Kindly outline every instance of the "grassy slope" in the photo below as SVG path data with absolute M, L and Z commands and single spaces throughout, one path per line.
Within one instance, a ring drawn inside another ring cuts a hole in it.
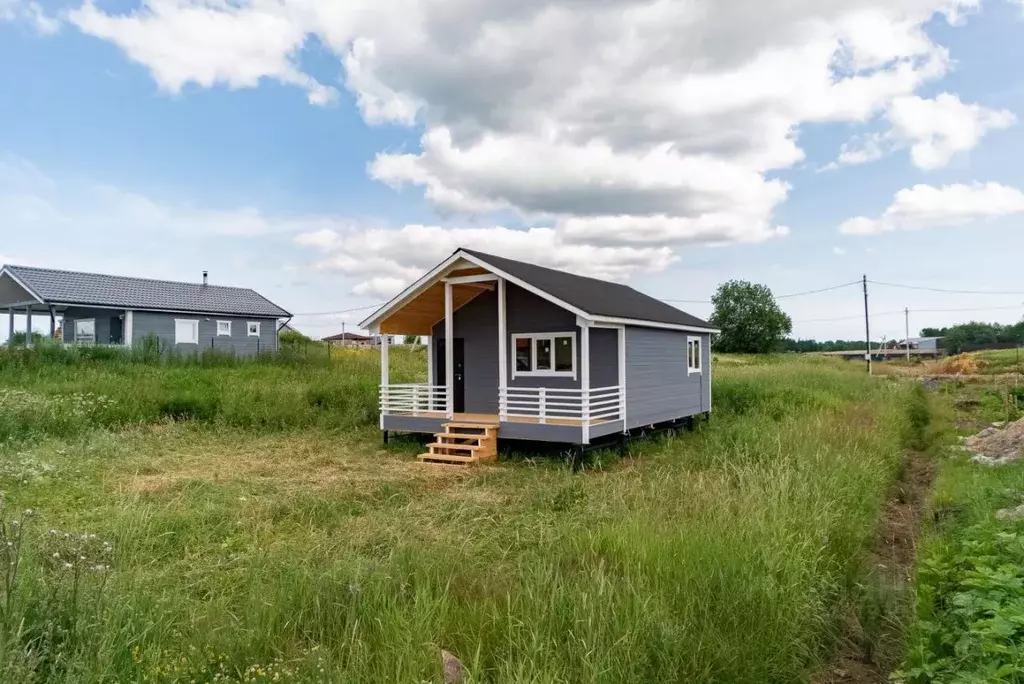
M 64 372 L 40 365 L 0 370 L 0 384 L 47 396 L 87 388 L 119 403 L 159 404 L 161 389 L 179 372 L 224 397 L 261 388 L 269 376 L 282 391 L 259 394 L 248 410 L 292 416 L 253 434 L 248 423 L 218 412 L 208 424 L 190 422 L 137 427 L 121 432 L 44 427 L 31 434 L 61 435 L 27 441 L 21 432 L 0 451 L 0 484 L 13 508 L 37 507 L 43 519 L 33 524 L 16 612 L 32 628 L 57 580 L 43 572 L 39 536 L 45 528 L 93 532 L 114 542 L 116 571 L 107 579 L 101 609 L 80 609 L 75 637 L 51 640 L 32 667 L 50 681 L 212 681 L 213 676 L 361 682 L 438 680 L 438 646 L 460 655 L 477 681 L 517 682 L 800 681 L 826 656 L 839 623 L 839 606 L 860 578 L 860 553 L 899 464 L 905 428 L 902 387 L 840 363 L 795 359 L 754 364 L 732 363 L 716 368 L 715 418 L 697 432 L 634 445 L 632 460 L 607 459 L 580 475 L 550 460 L 528 460 L 466 470 L 412 463 L 413 445 L 381 451 L 375 431 L 307 401 L 309 388 L 326 381 L 324 368 L 125 368 Z M 350 382 L 374 383 L 371 362 L 349 365 Z M 95 581 L 87 577 L 81 595 L 96 596 Z M 19 411 L 0 402 L 0 420 Z M 4 658 L 18 661 L 10 644 Z

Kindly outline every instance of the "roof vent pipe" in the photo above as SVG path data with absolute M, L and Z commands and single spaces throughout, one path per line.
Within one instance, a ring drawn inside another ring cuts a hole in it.
M 205 287 L 208 283 L 208 271 L 204 270 L 202 273 L 202 283 Z

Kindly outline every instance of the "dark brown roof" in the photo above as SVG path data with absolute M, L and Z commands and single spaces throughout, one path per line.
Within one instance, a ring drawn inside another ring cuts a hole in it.
M 709 323 L 626 285 L 577 275 L 468 249 L 460 249 L 464 252 L 590 315 L 632 319 L 641 321 L 707 328 L 714 328 Z
M 340 333 L 322 338 L 323 341 L 367 341 L 371 340 L 371 337 L 349 332 Z

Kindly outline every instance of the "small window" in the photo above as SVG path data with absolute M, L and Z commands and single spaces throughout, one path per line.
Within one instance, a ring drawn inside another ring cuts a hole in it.
M 688 369 L 689 374 L 702 372 L 702 361 L 701 338 L 697 337 L 689 337 L 687 345 Z
M 217 336 L 231 336 L 231 321 L 223 321 L 217 320 Z
M 533 368 L 532 339 L 523 337 L 515 340 L 516 372 L 530 372 Z
M 555 371 L 560 372 L 573 372 L 574 368 L 574 350 L 573 339 L 570 337 L 560 337 L 555 339 L 555 353 L 554 355 Z
M 260 322 L 247 322 L 247 335 L 259 337 L 260 333 L 261 326 Z
M 575 333 L 554 333 L 552 334 L 531 334 L 513 335 L 515 348 L 516 360 L 513 376 L 555 376 L 576 377 Z
M 74 343 L 90 345 L 95 343 L 95 319 L 84 319 L 75 321 Z
M 552 370 L 552 344 L 553 340 L 549 338 L 535 339 L 536 347 L 536 364 L 533 370 L 540 371 L 548 371 Z
M 175 319 L 175 344 L 198 344 L 199 340 L 199 321 L 192 319 Z

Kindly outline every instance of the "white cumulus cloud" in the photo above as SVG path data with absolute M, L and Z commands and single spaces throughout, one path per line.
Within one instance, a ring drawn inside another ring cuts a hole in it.
M 993 182 L 969 184 L 956 184 L 937 187 L 921 184 L 897 192 L 892 203 L 878 219 L 861 216 L 846 220 L 840 227 L 840 233 L 852 235 L 870 235 L 901 230 L 912 230 L 963 225 L 979 221 L 994 219 L 1024 212 L 1024 194 L 1020 190 Z
M 82 31 L 118 45 L 133 60 L 147 67 L 163 89 L 175 94 L 187 85 L 247 88 L 267 78 L 304 88 L 314 104 L 332 101 L 334 90 L 301 70 L 300 55 L 311 38 L 338 57 L 339 75 L 367 122 L 423 127 L 419 149 L 381 152 L 368 171 L 385 184 L 414 188 L 443 211 L 474 215 L 513 211 L 529 223 L 550 225 L 551 237 L 521 230 L 533 256 L 553 244 L 561 250 L 672 250 L 683 244 L 754 242 L 787 235 L 773 215 L 791 189 L 772 175 L 805 159 L 798 136 L 801 125 L 818 122 L 868 122 L 946 73 L 951 57 L 923 29 L 938 14 L 954 25 L 979 4 L 975 0 L 793 0 L 789 2 L 641 0 L 349 0 L 341 3 L 304 0 L 144 0 L 139 10 L 110 12 L 88 1 L 68 16 Z M 944 150 L 958 145 L 935 133 L 928 144 Z

